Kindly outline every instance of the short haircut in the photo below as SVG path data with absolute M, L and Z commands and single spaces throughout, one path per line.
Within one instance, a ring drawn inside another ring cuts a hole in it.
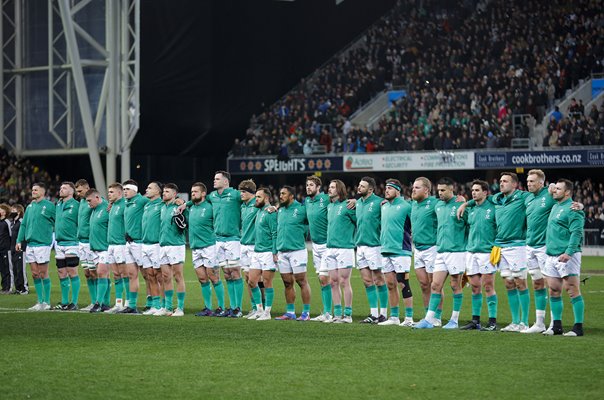
M 46 187 L 45 183 L 41 182 L 36 182 L 32 184 L 32 187 L 36 186 L 44 190 L 45 192 L 47 187 Z
M 330 181 L 330 183 L 335 183 L 336 187 L 336 192 L 340 201 L 343 201 L 347 199 L 347 191 L 346 186 L 343 181 L 342 181 L 338 179 L 335 179 Z
M 200 188 L 202 193 L 204 192 L 207 193 L 207 188 L 205 184 L 201 182 L 196 182 L 192 184 L 192 187 L 198 187 Z
M 261 187 L 256 191 L 261 192 L 269 199 L 269 203 L 270 203 L 272 198 L 272 194 L 269 188 L 265 187 Z
M 230 184 L 231 178 L 231 176 L 229 172 L 221 170 L 215 172 L 215 176 L 217 174 L 221 174 Z
M 534 175 L 538 176 L 539 179 L 544 182 L 545 180 L 545 173 L 540 169 L 533 169 L 529 171 L 527 175 Z
M 488 192 L 489 188 L 489 184 L 485 181 L 477 179 L 476 179 L 472 181 L 472 186 L 477 185 L 479 185 L 483 191 L 484 191 Z
M 65 181 L 61 183 L 61 186 L 64 185 L 71 187 L 74 192 L 75 192 L 75 186 L 73 182 L 69 181 Z
M 431 182 L 428 178 L 424 177 L 419 177 L 414 180 L 422 183 L 424 187 L 426 187 L 430 192 L 432 189 L 432 184 Z
M 255 194 L 257 188 L 255 182 L 251 179 L 247 179 L 249 180 L 244 180 L 239 183 L 238 188 L 241 191 L 245 191 L 249 193 Z
M 512 172 L 502 172 L 500 175 L 500 177 L 506 176 L 510 176 L 513 182 L 518 183 L 519 181 L 517 174 Z
M 100 193 L 97 189 L 93 188 L 91 188 L 86 192 L 85 196 L 86 198 L 92 196 L 99 196 L 100 198 Z
M 391 178 L 386 180 L 386 185 L 388 185 L 390 183 L 395 185 L 402 189 L 402 185 L 400 181 L 397 179 Z
M 173 190 L 178 193 L 179 192 L 179 188 L 178 187 L 175 183 L 168 183 L 163 186 L 163 189 L 169 189 Z
M 80 179 L 75 182 L 75 187 L 83 187 L 81 186 L 89 187 L 89 184 L 87 180 L 83 179 Z
M 24 214 L 24 207 L 20 204 L 14 204 L 12 207 L 16 209 L 18 214 L 19 214 L 18 217 L 22 217 Z
M 320 178 L 319 177 L 315 175 L 311 175 L 306 178 L 306 181 L 309 182 L 309 181 L 314 183 L 316 186 L 320 187 L 322 186 L 322 182 Z
M 282 185 L 282 189 L 284 189 L 288 191 L 288 192 L 294 196 L 295 196 L 295 190 L 292 186 L 288 185 L 284 185 L 283 187 Z
M 367 176 L 365 176 L 361 178 L 361 181 L 364 181 L 368 183 L 369 188 L 373 189 L 374 191 L 376 188 L 376 182 L 374 178 Z
M 123 186 L 120 183 L 116 182 L 111 184 L 108 186 L 108 189 L 119 189 L 121 191 L 123 190 Z
M 129 179 L 123 182 L 123 186 L 128 185 L 133 185 L 138 187 L 138 183 L 135 181 L 131 179 Z
M 454 186 L 455 182 L 450 178 L 446 177 L 443 177 L 438 180 L 437 185 L 441 185 Z
M 161 182 L 157 181 L 153 181 L 149 183 L 152 184 L 154 184 L 158 187 L 160 194 L 163 190 L 164 185 Z
M 574 187 L 573 182 L 569 181 L 571 180 L 565 179 L 564 178 L 558 180 L 557 183 L 562 183 L 565 185 L 565 189 L 566 191 L 570 191 L 571 195 L 572 195 Z

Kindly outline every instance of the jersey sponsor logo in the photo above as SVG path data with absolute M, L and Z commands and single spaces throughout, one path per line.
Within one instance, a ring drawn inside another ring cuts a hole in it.
M 296 209 L 295 209 L 293 213 L 293 218 L 297 218 L 298 216 L 298 211 L 300 210 Z
M 555 217 L 558 219 L 560 219 L 562 214 L 564 211 L 564 209 L 560 209 L 558 212 L 557 216 Z
M 455 206 L 453 206 L 449 215 L 451 216 L 455 216 L 456 218 L 456 211 L 457 207 Z
M 337 215 L 341 215 L 342 210 L 343 206 L 342 205 L 338 206 L 338 208 Z
M 486 219 L 491 219 L 491 209 L 487 209 L 486 211 L 485 218 Z

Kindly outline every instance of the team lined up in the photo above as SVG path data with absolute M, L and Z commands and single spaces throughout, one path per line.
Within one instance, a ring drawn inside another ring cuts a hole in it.
M 183 271 L 187 233 L 205 307 L 198 316 L 242 317 L 243 288 L 247 285 L 253 309 L 245 318 L 269 321 L 274 297 L 273 280 L 277 269 L 285 286 L 286 312 L 275 319 L 352 323 L 352 288 L 349 281 L 355 263 L 364 282 L 370 314 L 361 322 L 422 328 L 440 326 L 444 284 L 448 276 L 453 293 L 453 312 L 444 329 L 456 329 L 463 300 L 463 277 L 465 271 L 472 286 L 472 321 L 460 329 L 496 330 L 498 300 L 493 281 L 497 269 L 505 281 L 513 321 L 501 331 L 532 333 L 562 334 L 561 316 L 562 312 L 561 290 L 564 285 L 571 298 L 576 323 L 566 336 L 582 336 L 584 305 L 578 286 L 584 216 L 579 204 L 572 203 L 572 183 L 564 179 L 544 188 L 545 176 L 541 170 L 528 171 L 528 192 L 517 190 L 518 178 L 514 173 L 502 173 L 500 181 L 501 193 L 488 197 L 488 183 L 477 180 L 472 183 L 472 201 L 466 202 L 453 194 L 453 182 L 445 177 L 437 183 L 438 199 L 432 196 L 432 183 L 424 177 L 415 179 L 411 200 L 401 198 L 402 183 L 395 179 L 386 180 L 385 200 L 375 194 L 375 179 L 364 176 L 358 186 L 359 200 L 348 199 L 343 181 L 331 180 L 327 194 L 321 192 L 322 182 L 317 176 L 307 177 L 304 205 L 295 200 L 294 188 L 286 185 L 279 190 L 279 207 L 270 204 L 271 192 L 249 180 L 242 181 L 236 190 L 230 187 L 230 174 L 219 170 L 215 175 L 212 193 L 200 182 L 192 184 L 190 201 L 185 204 L 177 198 L 178 188 L 173 184 L 150 183 L 142 197 L 134 180 L 108 187 L 108 202 L 84 181 L 62 183 L 57 206 L 44 199 L 44 184 L 35 184 L 32 189 L 33 202 L 27 207 L 18 238 L 27 242 L 26 260 L 31 266 L 39 302 L 32 310 L 49 310 L 50 288 L 48 265 L 54 229 L 57 265 L 61 282 L 61 310 L 77 309 L 79 286 L 76 267 L 82 262 L 93 303 L 89 311 L 137 313 L 138 273 L 141 269 L 148 292 L 145 314 L 184 316 L 185 286 Z M 311 290 L 308 283 L 306 239 L 309 233 L 312 241 L 312 258 L 321 286 L 323 310 L 317 317 L 310 319 Z M 416 325 L 413 320 L 413 298 L 409 283 L 412 253 L 427 315 Z M 531 274 L 535 291 L 536 323 L 529 328 L 530 295 L 527 286 L 527 273 Z M 552 324 L 547 329 L 544 322 L 547 297 L 544 274 L 550 294 Z M 485 290 L 489 321 L 484 327 L 479 320 Z M 303 309 L 298 317 L 295 310 L 296 286 L 300 287 Z M 109 273 L 113 272 L 116 302 L 111 308 Z M 225 291 L 218 268 L 222 267 L 231 306 L 225 307 Z M 402 324 L 399 307 L 402 294 L 405 315 Z M 219 306 L 213 309 L 212 288 Z M 178 304 L 173 308 L 174 285 Z

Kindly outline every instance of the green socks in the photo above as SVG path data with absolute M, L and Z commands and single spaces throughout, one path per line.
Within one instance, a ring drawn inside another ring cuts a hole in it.
M 126 294 L 126 298 L 128 298 L 127 294 L 130 292 L 129 279 L 129 277 L 124 277 L 123 279 L 122 277 L 124 290 Z
M 573 308 L 574 318 L 575 318 L 574 323 L 577 324 L 583 324 L 584 320 L 584 301 L 582 296 L 581 295 L 571 299 L 571 303 Z
M 331 287 L 330 285 L 326 285 L 321 287 L 321 291 L 323 303 L 323 312 L 326 313 L 331 313 L 332 305 L 332 296 Z
M 261 291 L 259 287 L 257 286 L 251 289 L 252 293 L 252 302 L 254 306 L 260 305 L 261 306 L 262 304 Z
M 303 304 L 303 313 L 311 314 L 310 313 L 310 304 Z
M 145 308 L 151 308 L 153 305 L 153 297 L 149 295 L 147 295 L 146 298 Z
M 472 315 L 475 316 L 480 316 L 483 301 L 483 297 L 482 293 L 477 293 L 479 294 L 472 294 Z
M 172 311 L 173 307 L 173 298 L 174 290 L 165 290 L 165 308 L 170 311 Z
M 108 306 L 110 305 L 111 301 L 111 282 L 109 278 L 106 278 L 107 286 L 107 288 L 104 295 L 104 304 Z
M 214 290 L 216 294 L 218 305 L 221 309 L 225 309 L 225 293 L 224 286 L 221 280 L 220 279 L 217 283 L 213 284 Z
M 387 285 L 385 284 L 381 286 L 377 286 L 377 291 L 379 302 L 380 307 L 382 308 L 386 308 L 389 306 L 388 303 L 388 292 Z
M 487 297 L 487 301 L 488 317 L 491 318 L 497 318 L 497 313 L 498 301 L 496 293 L 495 295 L 489 296 Z
M 562 297 L 550 297 L 550 304 L 553 320 L 556 320 L 561 321 L 562 317 L 563 307 Z
M 177 292 L 177 308 L 184 311 L 184 307 L 185 301 L 186 292 Z
M 128 298 L 129 302 L 129 307 L 135 309 L 137 308 L 138 292 L 136 291 L 134 292 L 130 291 L 128 292 L 129 294 Z
M 236 298 L 234 286 L 234 281 L 230 280 L 226 280 L 227 290 L 229 298 L 230 309 L 231 308 L 232 309 L 236 308 Z
M 236 300 L 235 306 L 240 309 L 242 308 L 242 304 L 244 288 L 244 282 L 242 278 L 238 278 L 238 279 L 233 280 L 234 289 L 235 297 L 235 302 Z
M 43 301 L 48 304 L 50 304 L 51 284 L 50 278 L 44 278 L 43 280 L 42 278 L 43 292 Z
M 461 310 L 463 299 L 463 293 L 453 294 L 453 306 L 452 310 L 456 312 L 458 312 Z
M 123 279 L 121 278 L 114 280 L 115 286 L 115 292 L 116 302 L 119 300 L 117 299 L 122 300 L 123 298 L 123 292 L 124 288 L 123 283 Z
M 512 324 L 520 324 L 520 301 L 517 288 L 511 290 L 507 290 L 509 305 L 512 318 Z
M 370 309 L 376 309 L 377 312 L 378 304 L 378 298 L 377 289 L 375 285 L 370 285 L 372 286 L 365 287 L 366 292 Z
M 442 312 L 442 308 L 437 308 L 435 312 L 434 318 L 435 317 L 437 319 L 441 319 Z M 441 296 L 440 294 L 439 296 Z
M 266 305 L 265 303 L 266 308 L 270 310 L 272 306 L 274 298 L 274 288 L 265 288 L 265 299 Z
M 530 306 L 530 293 L 528 289 L 524 289 L 526 290 L 518 291 L 518 293 L 520 302 L 521 312 L 521 322 L 528 326 L 528 318 Z
M 335 304 L 334 307 L 334 316 L 339 317 L 343 316 L 342 315 L 342 305 L 340 304 Z
M 293 303 L 287 303 L 286 306 L 286 313 L 290 313 L 295 314 L 295 304 Z
M 38 303 L 40 304 L 44 302 L 44 297 L 42 279 L 36 278 L 34 280 L 34 285 L 36 292 Z
M 544 289 L 535 290 L 534 295 L 535 293 L 535 306 L 536 310 L 541 310 L 545 311 L 547 302 L 547 291 L 544 287 Z
M 202 297 L 204 302 L 204 306 L 209 309 L 212 309 L 212 291 L 210 282 L 206 282 L 201 284 L 201 289 Z
M 67 277 L 65 278 L 60 278 L 61 298 L 61 305 L 65 305 L 69 304 L 69 297 L 70 285 L 69 278 Z
M 432 293 L 430 297 L 429 308 L 428 306 L 429 311 L 434 311 L 436 314 L 437 308 L 443 296 L 439 293 Z M 435 316 L 435 318 L 437 318 L 438 319 L 439 318 Z
M 152 296 L 151 299 L 151 307 L 158 309 L 162 308 L 161 307 L 160 296 Z
M 405 317 L 408 318 L 412 318 L 413 316 L 413 308 L 411 307 L 406 307 L 405 310 Z
M 97 281 L 97 292 L 96 303 L 108 305 L 109 304 L 106 300 L 106 292 L 109 292 L 108 284 L 110 279 L 106 278 L 98 278 Z
M 395 307 L 391 307 L 391 312 L 390 310 L 391 317 L 395 318 L 399 318 L 399 306 L 393 306 Z
M 97 286 L 98 280 L 96 279 L 91 278 L 87 278 L 87 284 L 89 292 L 90 297 L 90 301 L 91 303 L 95 303 L 97 299 Z
M 71 283 L 72 295 L 72 299 L 71 303 L 77 305 L 79 300 L 79 296 L 81 285 L 81 281 L 79 276 L 75 276 L 70 278 Z
M 345 307 L 344 310 L 344 316 L 351 316 L 352 314 L 352 307 Z

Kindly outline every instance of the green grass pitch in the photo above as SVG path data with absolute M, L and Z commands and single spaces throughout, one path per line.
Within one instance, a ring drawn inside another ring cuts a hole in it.
M 595 271 L 604 269 L 604 258 L 584 257 L 583 277 L 590 276 L 582 289 L 586 304 L 585 336 L 581 338 L 549 337 L 494 332 L 419 331 L 398 327 L 365 326 L 358 323 L 368 312 L 366 296 L 358 272 L 353 272 L 354 303 L 353 308 L 355 323 L 351 325 L 270 321 L 255 321 L 193 317 L 201 304 L 201 295 L 188 255 L 186 273 L 187 293 L 185 318 L 177 318 L 56 312 L 21 312 L 35 302 L 35 293 L 27 296 L 8 295 L 0 297 L 0 399 L 262 399 L 273 398 L 330 399 L 334 398 L 419 399 L 469 398 L 473 397 L 550 399 L 571 398 L 601 398 L 604 391 L 604 278 Z M 498 279 L 500 327 L 510 321 L 505 291 Z M 412 276 L 412 289 L 415 295 L 415 321 L 424 316 L 419 287 Z M 277 275 L 274 315 L 284 311 L 282 284 Z M 313 303 L 313 317 L 321 307 L 318 284 L 312 275 Z M 470 318 L 470 290 L 466 287 L 460 323 Z M 53 305 L 60 299 L 55 268 L 51 266 Z M 572 312 L 569 301 L 565 297 L 564 324 L 567 329 L 572 325 Z M 451 313 L 450 292 L 446 292 L 444 321 Z M 84 280 L 82 284 L 81 307 L 89 300 Z M 244 311 L 249 310 L 249 298 L 245 294 Z

